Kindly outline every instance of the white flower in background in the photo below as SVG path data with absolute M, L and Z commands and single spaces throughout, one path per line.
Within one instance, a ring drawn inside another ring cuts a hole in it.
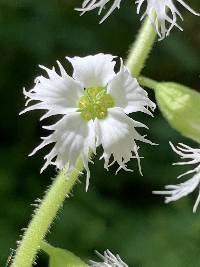
M 106 8 L 106 4 L 111 1 L 113 2 L 113 3 L 106 14 L 103 17 L 100 22 L 101 23 L 108 18 L 111 13 L 117 8 L 119 9 L 120 7 L 121 0 L 113 0 L 115 1 L 109 0 L 84 0 L 81 8 L 76 8 L 75 10 L 82 12 L 81 14 L 82 16 L 85 12 L 90 11 L 97 8 L 98 10 L 99 8 L 98 15 L 100 15 L 103 9 Z
M 146 4 L 146 9 L 144 13 L 141 18 L 141 20 L 146 16 L 148 16 L 155 30 L 159 36 L 160 40 L 168 36 L 171 30 L 174 26 L 182 30 L 183 30 L 177 23 L 177 15 L 182 21 L 183 19 L 180 13 L 175 6 L 172 0 L 136 0 L 135 2 L 137 5 L 137 14 L 139 14 L 142 8 L 143 4 Z M 112 4 L 107 13 L 103 17 L 100 22 L 101 24 L 117 7 L 119 10 L 120 6 L 121 0 L 86 0 L 82 2 L 82 7 L 75 9 L 82 12 L 81 15 L 88 11 L 95 9 L 99 9 L 98 15 L 100 15 L 103 9 L 106 8 L 106 4 L 112 2 Z M 199 16 L 200 14 L 196 12 L 187 4 L 182 0 L 175 0 L 193 14 Z
M 128 265 L 124 262 L 122 260 L 118 254 L 116 256 L 113 254 L 108 250 L 106 250 L 105 252 L 104 250 L 104 255 L 103 255 L 98 252 L 96 252 L 96 253 L 103 262 L 100 262 L 90 261 L 90 265 L 88 266 L 95 267 L 128 267 Z
M 170 32 L 174 26 L 181 30 L 182 31 L 183 30 L 177 23 L 177 15 L 183 21 L 183 17 L 175 6 L 172 0 L 138 0 L 136 1 L 137 7 L 137 14 L 139 14 L 142 6 L 145 2 L 147 6 L 145 13 L 141 16 L 141 20 L 146 16 L 148 16 L 155 30 L 159 36 L 161 40 L 168 36 Z M 200 14 L 196 12 L 187 4 L 182 0 L 177 0 L 178 4 L 179 3 L 189 11 L 193 14 L 199 16 Z
M 167 203 L 178 200 L 179 199 L 186 196 L 191 193 L 198 187 L 199 193 L 193 208 L 193 212 L 196 212 L 198 206 L 200 201 L 200 149 L 194 149 L 188 146 L 181 143 L 176 147 L 175 148 L 171 142 L 170 144 L 172 148 L 177 154 L 181 156 L 181 159 L 186 159 L 187 161 L 180 162 L 176 163 L 173 164 L 176 165 L 199 164 L 195 168 L 186 172 L 179 176 L 178 177 L 178 178 L 182 178 L 180 177 L 193 173 L 195 174 L 188 180 L 182 183 L 175 185 L 170 185 L 164 187 L 168 190 L 162 191 L 155 191 L 152 193 L 157 194 L 166 195 L 165 200 L 166 204 Z
M 53 125 L 42 127 L 53 132 L 48 136 L 42 138 L 43 142 L 30 154 L 32 155 L 42 148 L 52 143 L 55 143 L 52 150 L 45 157 L 46 162 L 41 171 L 51 164 L 55 165 L 58 169 L 62 169 L 67 166 L 69 171 L 75 167 L 76 160 L 80 156 L 82 157 L 87 174 L 87 179 L 86 190 L 88 187 L 90 174 L 88 166 L 88 156 L 89 150 L 95 152 L 97 146 L 102 145 L 104 151 L 102 157 L 105 161 L 104 166 L 107 170 L 109 166 L 115 162 L 119 164 L 118 170 L 123 169 L 129 171 L 126 165 L 131 158 L 137 158 L 140 172 L 141 172 L 140 159 L 138 152 L 139 147 L 136 144 L 136 140 L 151 144 L 152 143 L 136 131 L 136 127 L 147 127 L 143 124 L 128 117 L 126 114 L 139 111 L 151 115 L 149 108 L 154 111 L 155 105 L 148 97 L 146 91 L 142 89 L 126 68 L 121 61 L 121 66 L 118 73 L 114 72 L 115 63 L 113 55 L 99 54 L 92 56 L 67 58 L 71 63 L 73 67 L 73 75 L 70 77 L 59 62 L 60 76 L 55 70 L 40 66 L 48 73 L 48 78 L 41 76 L 36 78 L 34 88 L 28 92 L 24 90 L 25 97 L 28 98 L 26 105 L 33 101 L 38 102 L 25 108 L 22 113 L 37 109 L 48 110 L 41 119 L 54 115 L 63 115 L 61 119 Z M 108 164 L 111 157 L 114 162 Z

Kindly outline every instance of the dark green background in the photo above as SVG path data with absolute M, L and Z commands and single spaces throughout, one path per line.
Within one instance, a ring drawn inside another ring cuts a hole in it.
M 66 66 L 64 56 L 83 56 L 100 52 L 109 53 L 125 58 L 129 47 L 134 39 L 140 25 L 139 18 L 136 14 L 134 1 L 122 1 L 120 10 L 115 11 L 102 25 L 98 24 L 99 19 L 94 11 L 81 17 L 73 8 L 81 5 L 81 1 L 59 0 L 41 0 L 0 0 L 0 80 L 1 98 L 0 111 L 1 117 L 0 182 L 0 266 L 4 266 L 11 248 L 17 248 L 15 243 L 21 233 L 21 228 L 26 227 L 34 210 L 30 205 L 37 197 L 41 198 L 56 173 L 52 166 L 40 176 L 39 170 L 43 163 L 44 150 L 31 158 L 26 157 L 39 142 L 39 137 L 47 133 L 41 130 L 39 119 L 41 112 L 35 112 L 19 117 L 18 113 L 24 108 L 24 99 L 22 93 L 22 87 L 31 88 L 35 77 L 40 74 L 39 63 L 51 67 L 58 58 Z M 154 120 L 142 114 L 139 119 L 147 123 L 150 128 L 148 134 L 150 139 L 160 145 L 155 147 L 149 145 L 141 144 L 142 167 L 144 176 L 139 176 L 136 161 L 130 162 L 130 167 L 134 168 L 134 173 L 129 173 L 122 171 L 115 177 L 116 165 L 108 173 L 103 167 L 103 162 L 99 161 L 100 151 L 96 157 L 94 166 L 91 165 L 91 179 L 89 192 L 85 194 L 85 176 L 81 178 L 82 183 L 75 186 L 72 197 L 63 206 L 46 239 L 53 245 L 68 249 L 87 260 L 91 258 L 95 259 L 94 250 L 102 251 L 108 248 L 115 253 L 119 253 L 131 267 L 192 267 L 200 266 L 200 210 L 193 216 L 192 208 L 197 192 L 188 197 L 173 204 L 165 205 L 161 197 L 152 195 L 151 190 L 162 189 L 165 184 L 175 183 L 177 175 L 186 169 L 170 165 L 179 158 L 170 150 L 168 140 L 175 142 L 182 141 L 197 146 L 183 138 L 169 126 L 157 109 Z M 185 19 L 182 25 L 184 29 L 184 33 L 174 30 L 168 39 L 156 43 L 143 74 L 158 80 L 175 81 L 199 89 L 200 45 L 200 19 L 194 16 L 179 6 Z M 45 266 L 46 259 L 44 255 L 40 255 L 37 266 Z M 200 9 L 198 1 L 188 1 L 195 9 Z M 150 92 L 152 100 L 155 97 Z

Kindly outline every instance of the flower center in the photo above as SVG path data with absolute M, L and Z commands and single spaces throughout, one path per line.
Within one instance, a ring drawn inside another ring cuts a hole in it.
M 85 95 L 80 98 L 78 103 L 79 111 L 81 112 L 81 116 L 83 119 L 88 121 L 95 118 L 102 119 L 106 118 L 107 114 L 107 109 L 110 108 L 114 107 L 114 101 L 110 94 L 107 94 L 105 88 L 101 87 L 92 87 L 94 88 L 89 88 L 85 89 Z

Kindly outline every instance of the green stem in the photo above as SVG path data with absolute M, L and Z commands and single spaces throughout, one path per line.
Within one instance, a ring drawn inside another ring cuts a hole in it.
M 144 66 L 146 60 L 153 46 L 156 36 L 156 34 L 151 24 L 150 19 L 146 18 L 141 28 L 135 41 L 130 49 L 126 63 L 126 64 L 132 75 L 136 78 L 138 77 L 140 73 Z
M 146 77 L 142 76 L 141 75 L 138 79 L 139 84 L 143 86 L 145 86 L 151 89 L 156 90 L 156 88 L 159 82 L 156 81 Z
M 31 267 L 34 260 L 38 250 L 40 249 L 41 242 L 45 236 L 51 224 L 63 202 L 70 192 L 70 191 L 77 180 L 80 172 L 84 169 L 82 159 L 78 159 L 75 170 L 74 170 L 67 176 L 65 172 L 63 171 L 57 176 L 53 183 L 51 187 L 47 192 L 40 206 L 36 211 L 33 218 L 28 227 L 16 252 L 16 255 L 11 266 L 12 267 Z

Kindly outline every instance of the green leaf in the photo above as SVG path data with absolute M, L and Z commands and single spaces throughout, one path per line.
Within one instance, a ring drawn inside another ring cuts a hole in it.
M 174 83 L 166 82 L 164 83 L 158 83 L 155 89 L 157 103 L 164 116 L 172 127 L 182 134 L 182 135 L 200 143 L 200 93 L 191 89 L 188 87 Z
M 87 267 L 89 266 L 78 257 L 71 252 L 64 249 L 54 247 L 49 244 L 45 242 L 43 242 L 41 248 L 44 251 L 49 255 L 49 267 Z

